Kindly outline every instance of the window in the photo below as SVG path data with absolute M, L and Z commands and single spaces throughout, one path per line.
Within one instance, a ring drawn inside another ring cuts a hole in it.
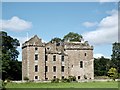
M 64 79 L 64 76 L 62 76 L 62 79 Z
M 62 54 L 61 59 L 63 62 L 64 60 L 64 56 Z
M 80 68 L 83 68 L 83 61 L 80 61 Z
M 38 54 L 35 54 L 35 60 L 38 60 Z
M 45 66 L 45 72 L 48 72 L 48 66 Z
M 56 72 L 56 66 L 53 66 L 53 72 Z
M 64 72 L 64 66 L 62 66 L 61 69 L 62 72 Z
M 87 55 L 85 52 L 85 57 Z
M 56 61 L 56 55 L 53 56 L 53 61 Z
M 47 61 L 47 57 L 48 58 L 46 54 L 45 56 L 45 61 Z
M 57 76 L 52 77 L 55 79 L 56 77 Z
M 35 47 L 35 51 L 39 50 L 37 49 L 39 48 Z
M 78 76 L 78 79 L 80 79 L 80 76 Z
M 38 78 L 38 76 L 35 76 L 36 81 Z
M 35 72 L 38 72 L 38 65 L 35 65 Z

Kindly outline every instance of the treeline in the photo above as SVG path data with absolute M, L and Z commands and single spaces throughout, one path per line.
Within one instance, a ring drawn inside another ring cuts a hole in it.
M 22 78 L 22 62 L 18 61 L 18 57 L 19 53 L 17 49 L 20 44 L 18 40 L 11 37 L 12 36 L 7 35 L 7 33 L 3 31 L 0 32 L 1 46 L 0 48 L 1 50 L 2 51 L 0 55 L 1 55 L 1 59 L 0 64 L 2 64 L 0 68 L 0 73 L 2 73 L 2 75 L 1 79 L 4 80 L 8 79 L 13 80 L 21 80 Z M 106 76 L 108 75 L 112 77 L 115 72 L 116 73 L 120 73 L 120 43 L 114 43 L 113 46 L 113 52 L 112 57 L 113 58 L 109 59 L 103 57 L 96 59 L 94 59 L 94 72 L 95 76 Z M 83 37 L 77 33 L 69 32 L 71 33 L 69 33 L 63 37 L 63 39 L 57 37 L 53 38 L 50 42 L 54 42 L 55 41 L 57 43 L 61 42 L 66 41 L 74 42 L 79 41 L 79 42 L 83 40 Z M 85 40 L 85 44 L 88 44 L 87 40 L 86 42 Z M 117 74 L 114 75 L 115 76 Z

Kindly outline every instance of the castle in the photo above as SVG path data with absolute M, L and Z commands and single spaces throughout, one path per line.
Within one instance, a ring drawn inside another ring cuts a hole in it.
M 62 42 L 58 43 L 54 42 L 42 43 L 42 42 L 41 38 L 40 40 L 36 34 L 34 37 L 22 44 L 22 79 L 24 79 L 24 77 L 28 77 L 30 81 L 31 80 L 38 81 L 51 80 L 55 78 L 57 78 L 62 79 L 67 78 L 70 76 L 75 76 L 77 80 L 86 79 L 94 79 L 94 67 L 93 50 L 93 46 L 91 46 L 87 43 L 77 42 Z

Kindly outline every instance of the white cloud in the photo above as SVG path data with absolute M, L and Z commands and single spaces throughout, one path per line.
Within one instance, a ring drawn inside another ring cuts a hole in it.
M 96 58 L 101 58 L 102 56 L 106 58 L 110 58 L 109 59 L 111 58 L 107 56 L 102 55 L 104 54 L 98 53 L 96 55 L 95 53 L 93 57 Z
M 86 27 L 92 27 L 98 24 L 96 23 L 98 22 L 85 22 L 82 24 Z
M 116 41 L 118 41 L 118 12 L 116 11 L 115 13 L 115 10 L 113 14 L 112 12 L 114 11 L 112 10 L 110 15 L 102 19 L 99 24 L 97 29 L 93 31 L 88 32 L 83 34 L 84 39 L 88 41 L 92 44 L 96 45 L 97 44 L 110 44 Z
M 20 17 L 15 16 L 13 17 L 9 20 L 1 20 L 0 23 L 0 28 L 4 29 L 5 30 L 18 31 L 22 31 L 28 29 L 30 29 L 32 25 L 32 23 L 19 18 Z M 1 25 L 1 23 L 2 23 L 2 24 Z

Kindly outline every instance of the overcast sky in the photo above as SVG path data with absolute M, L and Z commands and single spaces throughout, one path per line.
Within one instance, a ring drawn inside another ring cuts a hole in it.
M 112 52 L 112 43 L 116 42 L 118 37 L 118 3 L 114 2 L 105 3 L 100 0 L 102 2 L 57 2 L 59 3 L 51 2 L 44 2 L 46 3 L 40 2 L 35 2 L 37 3 L 29 2 L 15 2 L 17 3 L 9 2 L 4 2 L 2 5 L 2 30 L 6 31 L 9 35 L 19 40 L 21 44 L 27 40 L 27 35 L 29 39 L 35 35 L 37 35 L 45 41 L 43 42 L 49 42 L 52 38 L 56 37 L 60 37 L 61 38 L 65 35 L 70 32 L 74 32 L 83 35 L 85 41 L 87 41 L 92 45 L 94 46 L 94 57 L 98 57 L 102 56 L 109 57 L 110 59 Z M 21 51 L 21 47 L 18 48 L 20 54 L 18 59 L 21 61 L 22 60 Z

